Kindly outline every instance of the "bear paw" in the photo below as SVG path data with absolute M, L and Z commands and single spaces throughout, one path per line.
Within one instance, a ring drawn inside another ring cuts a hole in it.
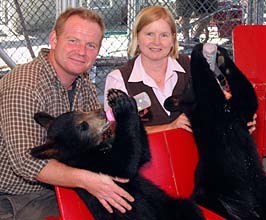
M 124 116 L 129 117 L 132 113 L 138 115 L 136 103 L 134 99 L 130 97 L 124 92 L 120 90 L 116 89 L 110 89 L 108 92 L 107 98 L 109 106 L 111 107 L 114 115 L 117 121 L 117 117 L 119 113 L 120 117 L 122 115 L 126 115 Z
M 122 97 L 128 97 L 128 95 L 124 92 L 118 89 L 109 89 L 108 91 L 107 98 L 109 106 L 112 107 L 115 105 L 116 101 L 117 98 Z

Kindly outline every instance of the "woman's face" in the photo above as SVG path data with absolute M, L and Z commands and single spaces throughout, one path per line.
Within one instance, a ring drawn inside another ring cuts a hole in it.
M 168 23 L 162 19 L 153 22 L 148 25 L 144 26 L 138 34 L 138 44 L 140 52 L 144 57 L 150 60 L 157 61 L 167 58 L 171 50 L 174 45 L 174 37 L 171 31 L 170 27 Z

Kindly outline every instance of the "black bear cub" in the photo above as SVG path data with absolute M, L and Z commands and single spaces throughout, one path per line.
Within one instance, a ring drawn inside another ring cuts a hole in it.
M 169 196 L 162 190 L 151 182 L 143 177 L 138 171 L 142 165 L 150 160 L 150 151 L 146 133 L 144 128 L 139 119 L 137 108 L 135 100 L 119 90 L 113 89 L 109 91 L 108 100 L 113 112 L 116 122 L 115 131 L 113 135 L 109 133 L 110 123 L 106 119 L 102 110 L 87 113 L 74 111 L 63 114 L 55 118 L 45 113 L 36 113 L 35 118 L 36 122 L 47 129 L 47 139 L 46 143 L 31 150 L 31 154 L 35 157 L 41 159 L 47 159 L 52 158 L 74 167 L 85 169 L 106 174 L 117 177 L 130 178 L 129 182 L 125 184 L 117 183 L 133 196 L 135 200 L 132 204 L 132 210 L 123 214 L 116 210 L 112 214 L 108 213 L 98 200 L 83 189 L 75 189 L 91 211 L 96 220 L 120 219 L 131 220 L 204 220 L 201 212 L 195 204 L 191 200 L 173 198 Z
M 192 83 L 194 91 L 195 105 L 193 111 L 189 112 L 193 132 L 198 149 L 199 155 L 199 160 L 196 171 L 195 178 L 195 187 L 192 197 L 198 203 L 214 211 L 229 220 L 266 220 L 266 183 L 256 145 L 247 127 L 247 122 L 252 121 L 252 118 L 258 107 L 257 97 L 253 86 L 233 62 L 224 48 L 218 46 L 216 57 L 216 69 L 212 71 L 203 54 L 203 44 L 198 44 L 193 49 L 191 56 L 191 67 Z M 167 100 L 170 104 L 175 102 Z M 179 102 L 185 104 L 185 100 Z M 173 105 L 171 111 L 175 110 Z

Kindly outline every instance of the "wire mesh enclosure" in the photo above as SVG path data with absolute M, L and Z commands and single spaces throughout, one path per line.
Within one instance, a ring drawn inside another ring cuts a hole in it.
M 0 0 L 0 74 L 4 74 L 16 65 L 30 61 L 37 55 L 40 48 L 49 47 L 48 42 L 49 33 L 53 26 L 55 19 L 60 12 L 68 7 L 85 7 L 90 8 L 100 13 L 105 20 L 106 28 L 105 37 L 97 60 L 94 66 L 89 73 L 97 88 L 99 98 L 102 98 L 106 75 L 112 70 L 118 66 L 123 64 L 127 59 L 127 46 L 129 41 L 132 28 L 136 15 L 141 9 L 150 5 L 154 5 L 159 4 L 169 8 L 175 17 L 180 47 L 180 53 L 190 53 L 193 46 L 199 42 L 213 42 L 224 46 L 231 50 L 231 34 L 234 27 L 240 24 L 266 24 L 266 0 L 234 0 L 230 1 L 226 0 L 55 0 Z

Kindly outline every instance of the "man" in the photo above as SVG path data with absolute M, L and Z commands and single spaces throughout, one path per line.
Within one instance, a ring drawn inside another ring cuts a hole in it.
M 79 187 L 86 190 L 96 197 L 107 210 L 112 213 L 112 206 L 122 212 L 132 209 L 128 203 L 134 200 L 131 195 L 115 184 L 113 180 L 123 183 L 129 181 L 70 167 L 55 160 L 38 160 L 31 157 L 28 151 L 33 147 L 43 143 L 46 135 L 45 130 L 35 123 L 33 117 L 36 112 L 43 111 L 55 116 L 67 111 L 74 110 L 90 111 L 100 107 L 96 97 L 96 91 L 88 77 L 87 72 L 92 66 L 99 52 L 104 33 L 104 25 L 101 17 L 88 9 L 77 8 L 67 10 L 59 16 L 49 38 L 51 49 L 42 49 L 37 58 L 27 64 L 19 65 L 0 80 L 0 209 L 0 219 L 31 220 L 40 220 L 50 215 L 59 215 L 55 196 L 52 185 L 58 185 L 68 187 Z

